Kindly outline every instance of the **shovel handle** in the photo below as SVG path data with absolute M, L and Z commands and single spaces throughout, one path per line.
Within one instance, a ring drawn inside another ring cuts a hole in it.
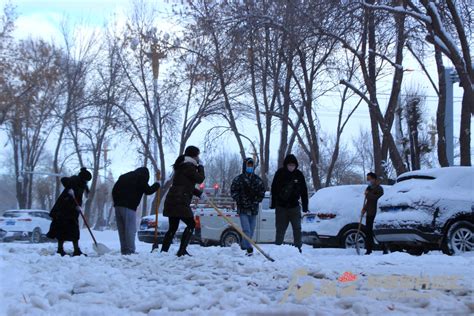
M 70 195 L 73 199 L 76 205 L 79 209 L 79 212 L 90 234 L 93 240 L 95 245 L 97 246 L 97 242 L 88 223 L 82 211 L 82 207 L 79 204 L 74 195 L 75 194 L 70 194 Z
M 273 262 L 276 261 L 267 254 L 249 237 L 236 225 L 222 213 L 222 212 L 214 203 L 211 199 L 208 199 L 208 203 L 215 209 L 217 213 L 233 227 L 238 233 L 255 247 L 263 256 L 269 260 L 269 261 Z

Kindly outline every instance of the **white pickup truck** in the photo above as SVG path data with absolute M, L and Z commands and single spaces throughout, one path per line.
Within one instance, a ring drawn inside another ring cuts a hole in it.
M 234 243 L 240 243 L 242 238 L 239 233 L 210 206 L 203 203 L 201 204 L 193 205 L 198 235 L 200 231 L 201 244 L 205 246 L 210 245 L 214 245 L 229 246 Z M 268 193 L 260 205 L 260 210 L 257 217 L 257 222 L 253 238 L 257 243 L 274 243 L 276 234 L 275 221 L 275 210 L 269 209 L 270 199 Z M 229 197 L 226 202 L 215 203 L 223 213 L 227 217 L 241 229 L 239 217 L 235 209 L 235 204 Z M 293 234 L 290 224 L 285 235 L 285 243 L 293 243 Z

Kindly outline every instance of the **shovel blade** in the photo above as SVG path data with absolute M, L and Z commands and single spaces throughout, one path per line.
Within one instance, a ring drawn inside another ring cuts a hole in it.
M 154 242 L 152 246 L 152 249 L 151 251 L 153 254 L 154 250 L 155 250 L 159 248 L 159 246 L 158 242 Z
M 103 255 L 110 252 L 111 251 L 108 247 L 103 244 L 99 243 L 95 244 L 93 244 L 93 248 L 95 252 L 99 255 Z

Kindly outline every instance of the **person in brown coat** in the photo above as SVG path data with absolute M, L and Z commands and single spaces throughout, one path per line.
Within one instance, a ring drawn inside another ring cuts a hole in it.
M 186 148 L 185 153 L 177 158 L 173 166 L 174 170 L 173 182 L 164 202 L 164 206 L 163 215 L 169 218 L 169 228 L 164 237 L 161 252 L 167 252 L 169 249 L 174 236 L 181 220 L 187 225 L 183 233 L 179 250 L 177 256 L 189 255 L 186 249 L 193 234 L 195 226 L 194 215 L 190 206 L 193 195 L 199 197 L 203 194 L 195 186 L 204 182 L 205 178 L 204 168 L 200 163 L 199 156 L 200 152 L 198 148 L 194 146 L 190 146 Z
M 367 234 L 366 239 L 366 255 L 372 254 L 373 244 L 373 226 L 377 210 L 377 206 L 378 200 L 384 193 L 382 186 L 380 185 L 376 174 L 372 172 L 367 174 L 368 187 L 365 192 L 366 202 L 362 210 L 362 214 L 367 214 L 366 221 L 366 230 Z

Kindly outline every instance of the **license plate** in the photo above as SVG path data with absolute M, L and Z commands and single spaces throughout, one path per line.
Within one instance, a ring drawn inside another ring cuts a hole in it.
M 6 225 L 15 225 L 15 221 L 11 220 L 7 221 L 6 220 Z

